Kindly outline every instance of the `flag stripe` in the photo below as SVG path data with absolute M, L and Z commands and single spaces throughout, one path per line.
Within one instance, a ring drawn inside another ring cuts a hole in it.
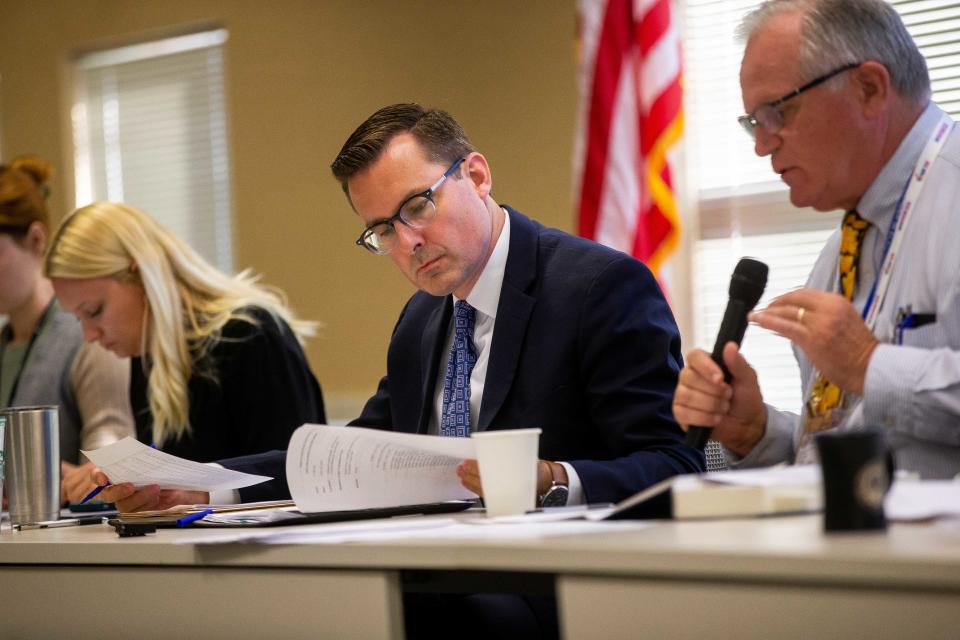
M 642 57 L 641 74 L 641 104 L 644 111 L 649 110 L 651 104 L 670 84 L 676 82 L 680 76 L 681 66 L 679 51 L 680 44 L 677 29 L 670 28 L 664 34 Z
M 630 65 L 624 65 L 612 115 L 609 150 L 606 157 L 604 178 L 600 202 L 599 215 L 594 239 L 601 243 L 631 254 L 637 222 L 637 204 L 643 196 L 641 179 L 638 173 L 639 139 L 640 115 L 637 110 L 635 83 L 636 78 L 635 71 Z
M 668 154 L 679 139 L 683 129 L 680 45 L 678 30 L 671 20 L 669 0 L 580 0 L 581 26 L 593 25 L 597 32 L 581 36 L 582 40 L 597 44 L 592 64 L 581 68 L 581 74 L 592 74 L 591 81 L 581 80 L 581 131 L 578 139 L 579 165 L 579 228 L 581 235 L 628 252 L 647 262 L 655 274 L 677 246 L 680 225 Z M 596 14 L 603 11 L 602 21 Z
M 580 235 L 591 238 L 595 236 L 609 143 L 611 113 L 615 102 L 614 97 L 619 81 L 620 71 L 630 44 L 630 20 L 624 18 L 621 12 L 626 5 L 619 0 L 613 0 L 607 4 L 596 54 L 587 127 L 586 157 L 580 207 Z
M 651 106 L 649 114 L 642 118 L 641 141 L 642 154 L 647 155 L 660 138 L 663 133 L 680 113 L 682 102 L 682 92 L 679 82 L 675 82 L 666 89 Z
M 637 30 L 641 58 L 646 57 L 651 49 L 666 33 L 670 27 L 670 9 L 669 0 L 660 0 L 644 14 L 640 16 L 639 28 Z
M 679 139 L 682 134 L 683 126 L 683 113 L 679 113 L 667 128 L 651 152 L 651 160 L 649 164 L 652 174 L 658 174 L 662 171 L 663 179 L 655 175 L 648 175 L 652 197 L 659 212 L 671 223 L 671 229 L 659 244 L 646 255 L 645 261 L 654 273 L 658 273 L 664 262 L 675 250 L 679 242 L 680 219 L 670 178 L 669 167 L 666 160 L 666 153 Z

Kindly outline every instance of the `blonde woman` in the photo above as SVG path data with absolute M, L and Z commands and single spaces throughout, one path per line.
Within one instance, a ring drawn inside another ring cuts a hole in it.
M 91 464 L 83 459 L 79 449 L 95 449 L 133 433 L 133 419 L 127 394 L 130 363 L 111 354 L 95 344 L 84 344 L 81 327 L 74 317 L 62 309 L 55 297 L 52 283 L 42 275 L 43 258 L 49 239 L 49 217 L 46 200 L 47 182 L 52 174 L 51 164 L 36 156 L 20 156 L 7 165 L 0 165 L 0 313 L 8 317 L 0 332 L 0 407 L 40 405 L 57 405 L 59 409 L 62 501 L 78 502 L 94 486 L 90 478 Z
M 277 293 L 258 284 L 246 271 L 233 277 L 220 272 L 151 217 L 128 205 L 100 202 L 78 209 L 66 218 L 54 238 L 46 262 L 46 271 L 63 305 L 80 319 L 86 341 L 96 341 L 118 355 L 132 357 L 130 394 L 138 438 L 174 455 L 202 462 L 286 448 L 291 432 L 305 422 L 325 422 L 321 389 L 311 371 L 302 348 L 302 340 L 312 333 L 313 325 L 296 319 Z M 159 491 L 140 493 L 141 508 L 147 508 Z M 111 501 L 127 498 L 113 490 L 100 495 Z

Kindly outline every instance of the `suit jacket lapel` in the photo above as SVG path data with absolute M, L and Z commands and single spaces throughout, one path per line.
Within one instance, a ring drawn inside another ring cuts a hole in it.
M 421 380 L 421 399 L 418 426 L 418 433 L 427 433 L 430 418 L 432 414 L 434 395 L 437 379 L 439 366 L 452 313 L 451 297 L 446 295 L 440 302 L 427 319 L 421 338 L 420 352 L 421 356 L 420 371 L 422 375 Z
M 519 361 L 529 320 L 536 300 L 525 292 L 536 278 L 538 233 L 534 223 L 511 208 L 507 207 L 511 225 L 509 250 L 499 302 L 478 424 L 478 431 L 486 430 L 500 409 L 511 387 Z

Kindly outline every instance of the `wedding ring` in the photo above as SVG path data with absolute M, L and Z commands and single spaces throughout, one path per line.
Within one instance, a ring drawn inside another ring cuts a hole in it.
M 805 308 L 801 307 L 798 307 L 797 311 L 796 318 L 797 323 L 802 324 L 805 313 Z

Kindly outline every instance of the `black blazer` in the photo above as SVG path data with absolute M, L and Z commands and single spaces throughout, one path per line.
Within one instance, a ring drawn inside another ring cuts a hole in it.
M 305 422 L 326 422 L 321 388 L 310 368 L 303 350 L 293 332 L 285 322 L 274 318 L 264 309 L 252 306 L 246 310 L 257 324 L 240 319 L 231 320 L 224 325 L 219 338 L 205 358 L 195 365 L 195 372 L 188 381 L 191 431 L 177 440 L 169 440 L 159 445 L 162 451 L 190 460 L 207 462 L 227 457 L 247 455 L 287 446 L 293 431 Z M 148 381 L 140 358 L 132 358 L 131 363 L 130 397 L 136 425 L 137 438 L 144 443 L 153 443 L 153 419 L 148 400 Z M 205 370 L 215 377 L 202 375 Z
M 510 243 L 477 429 L 541 427 L 540 458 L 570 462 L 579 474 L 588 502 L 618 501 L 671 475 L 701 471 L 704 467 L 703 453 L 683 445 L 683 434 L 672 416 L 671 403 L 682 361 L 677 326 L 655 279 L 641 261 L 600 245 L 544 226 L 507 207 L 511 222 Z M 426 433 L 433 405 L 433 395 L 452 310 L 451 297 L 437 297 L 418 290 L 407 302 L 395 327 L 388 351 L 387 373 L 353 425 Z M 238 463 L 225 460 L 228 467 L 283 478 L 284 466 L 276 453 Z M 244 500 L 264 499 L 279 487 L 241 490 Z

